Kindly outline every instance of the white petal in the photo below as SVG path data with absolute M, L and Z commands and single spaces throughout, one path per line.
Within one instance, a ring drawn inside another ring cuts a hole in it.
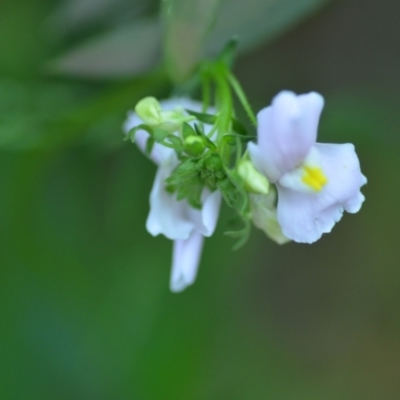
M 272 105 L 260 111 L 257 116 L 258 120 L 258 141 L 257 145 L 249 144 L 249 149 L 250 155 L 257 168 L 263 172 L 271 182 L 275 182 L 285 173 L 299 166 L 307 155 L 316 141 L 318 121 L 323 107 L 324 102 L 322 96 L 314 92 L 298 96 L 292 92 L 284 91 L 278 94 L 273 100 Z M 258 146 L 258 150 L 254 149 Z
M 284 187 L 277 183 L 279 195 L 278 204 L 278 220 L 282 228 L 283 233 L 289 238 L 297 242 L 311 243 L 319 239 L 323 233 L 330 232 L 335 224 L 340 220 L 344 210 L 353 213 L 360 209 L 364 198 L 360 191 L 360 187 L 366 183 L 366 179 L 361 172 L 358 158 L 354 150 L 354 146 L 350 144 L 316 144 L 315 147 L 318 152 L 325 173 L 328 179 L 327 185 L 319 192 L 312 194 L 301 193 Z
M 190 219 L 190 211 L 191 209 L 185 200 L 177 201 L 175 195 L 168 193 L 165 189 L 165 179 L 169 177 L 171 173 L 176 166 L 177 161 L 175 155 L 173 154 L 175 158 L 161 165 L 158 169 L 150 196 L 150 212 L 146 224 L 147 231 L 154 236 L 161 234 L 172 240 L 181 239 L 187 239 L 196 226 Z
M 280 177 L 279 182 L 280 185 L 293 190 L 305 193 L 314 193 L 320 191 L 325 184 L 326 177 L 321 163 L 319 153 L 316 146 L 313 146 L 301 165 L 298 167 L 286 173 Z M 312 170 L 311 178 L 312 178 L 311 182 L 306 180 L 305 178 L 309 177 L 310 170 Z
M 221 195 L 219 191 L 210 192 L 210 189 L 205 188 L 202 195 L 202 210 L 197 210 L 191 207 L 190 210 L 190 219 L 195 225 L 196 230 L 206 237 L 208 237 L 212 235 L 215 229 L 218 219 L 221 202 Z
M 170 280 L 170 290 L 173 292 L 181 292 L 188 286 L 194 283 L 196 277 L 201 255 L 204 238 L 199 232 L 193 231 L 187 240 L 177 240 L 174 242 L 173 253 L 172 268 Z

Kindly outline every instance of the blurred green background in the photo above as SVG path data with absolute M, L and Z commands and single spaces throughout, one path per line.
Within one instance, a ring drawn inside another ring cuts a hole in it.
M 161 5 L 155 0 L 2 0 L 0 6 L 0 310 L 0 398 L 8 400 L 222 399 L 243 400 L 398 400 L 400 396 L 400 211 L 400 133 L 400 3 L 395 0 L 168 0 Z M 272 97 L 283 88 L 300 93 L 315 90 L 325 95 L 326 105 L 321 122 L 319 140 L 327 142 L 354 142 L 369 184 L 362 189 L 367 199 L 360 213 L 346 216 L 331 233 L 312 246 L 292 243 L 279 247 L 255 230 L 247 246 L 231 253 L 232 241 L 223 235 L 231 211 L 224 208 L 216 234 L 207 240 L 197 282 L 179 296 L 168 291 L 171 243 L 163 237 L 152 238 L 145 229 L 149 193 L 156 168 L 132 145 L 122 141 L 121 126 L 127 113 L 143 95 L 170 96 L 173 80 L 180 81 L 204 55 L 214 55 L 234 33 L 240 37 L 240 55 L 234 69 L 256 110 L 269 104 Z

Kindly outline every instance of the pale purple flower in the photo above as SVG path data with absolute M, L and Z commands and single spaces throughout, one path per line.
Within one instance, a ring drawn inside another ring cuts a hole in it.
M 150 210 L 146 224 L 147 231 L 154 236 L 161 234 L 174 241 L 170 285 L 171 292 L 179 292 L 195 282 L 202 249 L 204 238 L 212 235 L 215 229 L 218 217 L 221 200 L 221 196 L 218 191 L 212 192 L 205 188 L 202 194 L 202 210 L 197 210 L 190 206 L 186 200 L 177 201 L 175 195 L 165 191 L 165 181 L 179 164 L 175 151 L 160 144 L 155 143 L 150 155 L 151 160 L 156 164 L 158 168 L 150 196 Z M 172 99 L 161 102 L 162 110 L 171 111 L 177 108 L 201 111 L 201 104 L 185 98 Z M 129 132 L 132 128 L 142 123 L 141 119 L 135 113 L 130 112 L 124 126 L 125 133 Z M 138 130 L 135 136 L 135 142 L 140 150 L 144 152 L 149 135 L 146 131 Z
M 287 91 L 282 91 L 274 98 L 271 105 L 258 113 L 258 143 L 249 143 L 248 149 L 253 163 L 271 182 L 276 184 L 278 192 L 277 218 L 285 236 L 297 242 L 311 243 L 319 239 L 323 233 L 328 233 L 341 218 L 344 210 L 351 213 L 358 212 L 365 198 L 359 190 L 367 181 L 360 169 L 359 161 L 352 144 L 326 144 L 316 143 L 318 123 L 324 103 L 323 97 L 316 92 L 300 95 Z

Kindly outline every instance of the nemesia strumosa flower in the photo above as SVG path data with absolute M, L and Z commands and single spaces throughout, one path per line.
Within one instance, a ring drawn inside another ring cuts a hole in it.
M 179 164 L 175 151 L 156 142 L 150 154 L 150 158 L 158 167 L 150 197 L 150 210 L 146 224 L 147 231 L 154 236 L 161 234 L 174 241 L 170 285 L 171 292 L 179 292 L 195 282 L 202 249 L 204 238 L 212 235 L 215 229 L 218 217 L 221 199 L 221 194 L 217 191 L 211 192 L 208 188 L 204 188 L 201 199 L 203 204 L 201 210 L 191 207 L 185 199 L 178 201 L 175 194 L 169 193 L 165 187 L 165 181 Z M 130 112 L 124 126 L 125 133 L 144 122 L 150 122 L 163 124 L 163 113 L 167 115 L 169 121 L 174 117 L 175 109 L 178 117 L 184 114 L 184 108 L 200 112 L 202 107 L 200 103 L 187 99 L 172 99 L 161 102 L 161 111 L 151 104 L 150 112 L 141 116 L 148 121 L 142 119 L 134 112 Z M 135 137 L 135 142 L 140 150 L 144 152 L 149 134 L 144 130 L 137 130 Z M 168 122 L 168 128 L 173 131 L 177 130 L 176 126 Z
M 297 242 L 312 243 L 319 239 L 323 234 L 331 231 L 336 222 L 340 220 L 344 211 L 352 213 L 358 212 L 365 198 L 359 190 L 367 181 L 360 169 L 359 161 L 352 144 L 326 144 L 316 143 L 318 123 L 324 103 L 322 96 L 314 92 L 300 95 L 287 91 L 282 91 L 274 98 L 271 105 L 258 113 L 258 143 L 249 143 L 248 148 L 251 159 L 258 170 L 264 174 L 270 182 L 276 185 L 278 192 L 277 219 L 285 236 Z

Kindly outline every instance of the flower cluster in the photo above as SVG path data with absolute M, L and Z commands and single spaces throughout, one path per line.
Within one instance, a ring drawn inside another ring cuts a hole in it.
M 328 233 L 341 218 L 344 211 L 352 213 L 358 212 L 365 198 L 359 190 L 367 181 L 361 172 L 358 158 L 352 144 L 324 144 L 316 142 L 319 118 L 324 104 L 322 96 L 314 92 L 300 95 L 284 90 L 274 98 L 271 105 L 261 110 L 257 116 L 257 137 L 255 142 L 241 123 L 235 119 L 232 109 L 220 101 L 216 108 L 184 98 L 167 100 L 160 103 L 152 97 L 143 99 L 129 115 L 124 126 L 125 133 L 158 167 L 150 198 L 150 211 L 146 226 L 149 233 L 155 236 L 161 234 L 174 241 L 170 290 L 180 292 L 195 281 L 204 239 L 212 235 L 216 226 L 222 199 L 235 210 L 244 223 L 245 228 L 229 234 L 240 239 L 239 244 L 245 241 L 251 223 L 265 232 L 268 237 L 281 244 L 291 240 L 304 243 L 312 243 L 319 239 L 323 233 Z

